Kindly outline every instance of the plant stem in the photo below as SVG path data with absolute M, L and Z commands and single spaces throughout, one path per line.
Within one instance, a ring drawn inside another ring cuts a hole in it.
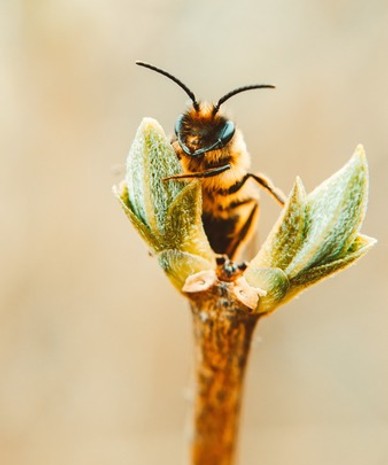
M 196 359 L 196 391 L 194 405 L 194 429 L 191 446 L 191 465 L 230 465 L 234 463 L 244 376 L 253 331 L 259 316 L 251 313 L 230 291 L 229 283 L 220 282 L 208 293 L 197 294 L 197 299 L 191 299 L 191 307 L 193 315 Z

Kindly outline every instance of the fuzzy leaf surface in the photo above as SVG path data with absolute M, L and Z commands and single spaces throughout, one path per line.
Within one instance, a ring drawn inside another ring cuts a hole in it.
M 343 253 L 347 251 L 356 237 L 364 217 L 367 203 L 368 179 L 368 171 L 366 159 L 363 149 L 359 146 L 350 160 L 345 166 L 315 189 L 307 198 L 306 211 L 306 223 L 303 244 L 285 270 L 287 275 L 291 278 L 312 267 L 328 263 L 341 257 Z
M 215 258 L 204 231 L 201 218 L 202 206 L 201 185 L 198 181 L 189 182 L 178 180 L 163 180 L 166 178 L 181 173 L 181 167 L 173 149 L 160 125 L 152 118 L 145 118 L 140 125 L 130 149 L 127 161 L 127 171 L 124 183 L 114 190 L 127 216 L 151 250 L 158 255 L 159 262 L 175 285 L 184 283 L 188 273 L 201 271 L 215 268 Z
M 299 291 L 306 287 L 316 283 L 321 280 L 326 278 L 350 266 L 358 259 L 365 255 L 376 242 L 376 240 L 367 236 L 359 234 L 349 249 L 341 258 L 334 260 L 326 264 L 313 267 L 305 271 L 294 277 L 290 282 L 293 294 L 295 290 Z
M 186 182 L 162 181 L 165 177 L 180 173 L 181 167 L 174 151 L 162 128 L 157 121 L 151 118 L 144 118 L 138 129 L 127 158 L 126 181 L 128 189 L 128 198 L 133 213 L 154 232 L 156 231 L 163 232 L 165 227 L 167 211 L 174 199 L 185 186 Z
M 358 233 L 366 212 L 368 188 L 368 170 L 366 158 L 362 147 L 358 146 L 353 156 L 345 166 L 315 189 L 312 193 L 306 196 L 302 183 L 297 179 L 284 208 L 283 212 L 256 257 L 252 260 L 245 273 L 246 279 L 251 285 L 263 288 L 268 294 L 260 300 L 257 312 L 269 312 L 313 284 L 349 266 L 366 253 L 376 241 Z
M 293 259 L 298 249 L 302 247 L 304 236 L 306 221 L 306 195 L 304 187 L 301 180 L 297 178 L 286 203 L 284 209 L 255 258 L 251 261 L 250 266 L 257 269 L 266 268 L 279 268 L 284 270 Z
M 214 263 L 200 256 L 174 249 L 170 249 L 164 251 L 158 255 L 158 260 L 160 265 L 169 278 L 173 285 L 174 285 L 180 292 L 187 278 L 201 271 L 207 271 L 215 268 Z

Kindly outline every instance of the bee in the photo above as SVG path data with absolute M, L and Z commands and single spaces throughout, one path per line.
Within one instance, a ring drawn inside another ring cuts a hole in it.
M 175 126 L 175 136 L 172 140 L 172 145 L 181 164 L 184 173 L 165 178 L 167 180 L 201 179 L 203 206 L 202 220 L 205 232 L 212 248 L 217 254 L 225 255 L 232 260 L 252 237 L 259 214 L 259 193 L 255 183 L 265 190 L 283 207 L 286 199 L 282 191 L 273 185 L 269 178 L 261 174 L 254 174 L 249 171 L 251 160 L 241 132 L 232 121 L 223 115 L 220 110 L 222 104 L 235 95 L 249 90 L 275 87 L 268 84 L 255 84 L 236 88 L 223 96 L 214 104 L 198 101 L 193 92 L 180 80 L 168 72 L 148 63 L 137 61 L 136 64 L 161 74 L 171 80 L 185 91 L 192 103 L 191 107 L 178 117 Z

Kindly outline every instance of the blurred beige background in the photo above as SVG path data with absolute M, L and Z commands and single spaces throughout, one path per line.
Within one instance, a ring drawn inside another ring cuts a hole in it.
M 371 175 L 370 204 L 363 231 L 379 239 L 379 245 L 355 267 L 309 291 L 258 326 L 249 369 L 242 430 L 241 463 L 245 465 L 382 465 L 388 462 L 388 341 L 387 276 L 388 257 L 387 184 L 388 162 L 388 3 L 384 0 L 211 1 L 35 0 L 0 1 L 1 62 L 0 67 L 1 134 L 0 205 L 1 222 L 0 281 L 0 464 L 5 465 L 179 465 L 183 461 L 192 360 L 190 316 L 185 301 L 174 291 L 129 224 L 112 195 L 110 187 L 121 179 L 127 150 L 143 115 L 156 117 L 169 132 L 187 99 L 182 91 L 162 77 L 134 66 L 135 59 L 147 60 L 172 71 L 204 99 L 215 99 L 236 86 L 257 82 L 273 82 L 278 86 L 275 92 L 254 92 L 236 97 L 225 105 L 243 130 L 256 168 L 267 173 L 288 192 L 296 175 L 300 175 L 309 191 L 349 159 L 357 143 L 362 142 L 368 153 Z M 263 238 L 280 210 L 264 193 L 260 233 Z

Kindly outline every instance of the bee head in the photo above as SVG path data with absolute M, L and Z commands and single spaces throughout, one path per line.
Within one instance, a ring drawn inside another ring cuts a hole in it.
M 225 147 L 232 139 L 235 133 L 235 127 L 234 123 L 218 113 L 221 106 L 226 100 L 239 93 L 249 90 L 261 88 L 274 88 L 274 85 L 260 84 L 250 85 L 237 88 L 229 92 L 219 99 L 217 103 L 212 106 L 206 104 L 202 104 L 196 99 L 195 95 L 184 83 L 174 76 L 166 71 L 150 64 L 138 61 L 137 65 L 150 69 L 161 74 L 170 79 L 183 89 L 192 101 L 192 108 L 185 113 L 179 116 L 175 125 L 175 133 L 179 144 L 185 154 L 191 157 L 199 157 L 210 151 L 219 149 Z
M 206 104 L 199 104 L 198 110 L 194 107 L 185 113 L 179 116 L 175 125 L 175 133 L 179 144 L 185 154 L 194 158 L 202 156 L 207 152 L 225 147 L 230 142 L 234 135 L 236 127 L 234 123 L 223 116 L 214 111 L 215 106 L 210 106 Z

